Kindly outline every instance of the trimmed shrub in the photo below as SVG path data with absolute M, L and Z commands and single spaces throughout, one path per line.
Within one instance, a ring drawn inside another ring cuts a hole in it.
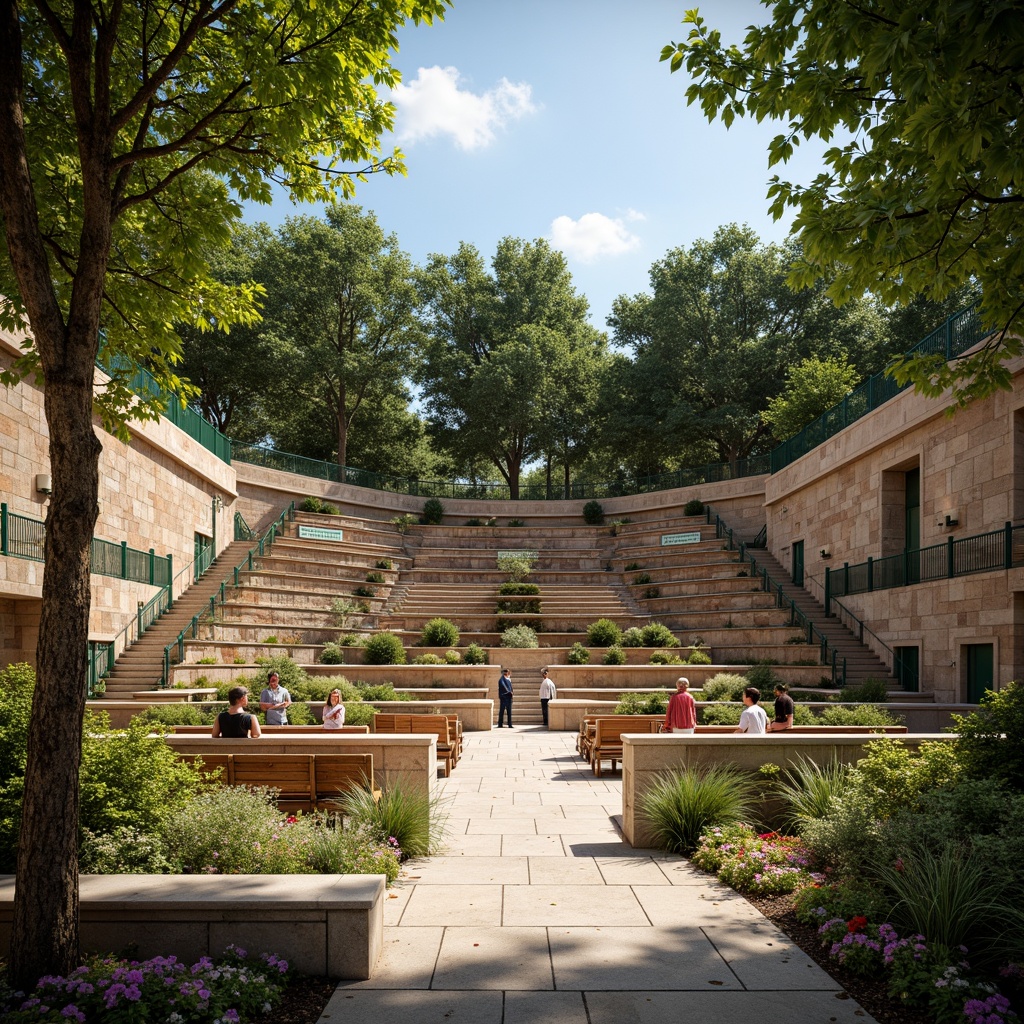
M 721 672 L 714 675 L 703 684 L 702 691 L 705 701 L 740 701 L 742 697 L 742 692 L 747 686 L 751 685 L 748 679 L 742 675 L 731 673 Z
M 899 724 L 899 719 L 883 709 L 870 705 L 856 705 L 829 707 L 823 710 L 816 720 L 819 724 L 838 726 L 882 726 Z
M 589 663 L 591 655 L 589 650 L 579 642 L 575 642 L 567 653 L 567 663 L 573 665 L 581 665 Z
M 624 693 L 619 695 L 619 702 L 615 709 L 615 714 L 630 715 L 656 715 L 665 713 L 669 698 L 668 694 L 660 694 Z
M 583 507 L 582 514 L 585 522 L 589 525 L 600 525 L 604 520 L 604 513 L 603 506 L 595 500 L 587 502 Z
M 345 704 L 346 710 L 345 725 L 369 725 L 372 730 L 374 716 L 376 712 L 372 704 L 357 701 L 350 704 Z
M 753 666 L 746 672 L 747 685 L 753 686 L 759 689 L 765 700 L 771 696 L 777 683 L 782 681 L 780 676 L 776 673 L 771 665 L 762 663 Z
M 174 703 L 149 707 L 137 717 L 147 722 L 168 726 L 183 725 L 197 725 L 212 724 L 212 715 L 204 715 L 199 706 L 193 703 Z
M 254 690 L 256 697 L 265 688 L 268 673 L 272 671 L 277 672 L 280 678 L 280 685 L 287 689 L 293 695 L 303 692 L 303 688 L 309 681 L 309 677 L 303 668 L 295 661 L 286 655 L 276 655 L 272 657 L 262 657 L 255 659 L 255 663 L 260 666 L 262 670 L 261 674 L 254 677 L 242 677 L 241 681 L 249 687 L 251 694 Z
M 392 560 L 387 558 L 376 560 L 375 568 L 381 570 L 391 570 L 393 566 Z
M 321 510 L 323 514 L 332 515 L 339 515 L 341 510 L 335 505 L 325 501 Z
M 442 657 L 432 653 L 424 653 L 413 658 L 411 663 L 414 665 L 439 665 L 447 663 Z
M 635 562 L 631 562 L 624 566 L 624 572 L 628 572 L 641 569 L 642 567 L 639 563 Z
M 538 648 L 539 644 L 536 632 L 528 626 L 522 625 L 514 625 L 503 630 L 501 638 L 501 647 L 526 649 L 531 648 Z
M 680 665 L 684 664 L 683 659 L 676 654 L 665 650 L 654 650 L 650 656 L 649 663 L 659 665 Z
M 377 591 L 374 587 L 366 586 L 361 586 L 354 588 L 352 592 L 354 596 L 365 598 L 375 598 L 377 595 Z
M 449 649 L 444 653 L 444 660 L 446 664 L 460 664 L 462 660 L 461 654 L 457 650 Z
M 496 560 L 497 569 L 508 576 L 508 581 L 512 583 L 522 583 L 529 575 L 536 561 L 535 557 L 519 555 L 500 555 Z
M 635 585 L 645 585 L 651 583 L 651 577 L 649 573 L 645 572 L 642 572 L 635 576 L 632 582 Z
M 590 644 L 597 647 L 608 647 L 619 644 L 622 639 L 622 632 L 619 626 L 613 621 L 606 618 L 602 618 L 590 624 L 587 629 L 587 637 Z
M 323 509 L 323 500 L 316 496 L 310 496 L 305 499 L 300 507 L 301 511 L 313 513 L 321 513 Z
M 687 854 L 696 849 L 704 829 L 712 826 L 733 824 L 748 818 L 753 806 L 753 787 L 749 776 L 730 766 L 712 766 L 665 773 L 640 797 L 638 810 L 647 820 L 660 845 L 673 852 Z
M 955 744 L 957 754 L 969 777 L 1000 779 L 1017 791 L 1024 791 L 1024 687 L 1017 681 L 1009 683 L 997 691 L 986 691 L 977 710 L 966 716 L 953 715 L 953 720 L 959 736 Z
M 389 682 L 374 684 L 359 682 L 355 687 L 360 699 L 367 702 L 378 701 L 390 702 L 399 701 L 414 701 L 418 698 L 413 695 L 403 691 L 395 691 L 393 683 Z
M 693 665 L 708 665 L 712 663 L 712 658 L 708 653 L 706 648 L 700 647 L 692 647 L 685 659 L 685 663 Z
M 463 663 L 472 665 L 489 664 L 489 655 L 483 648 L 476 644 L 469 644 L 463 653 Z
M 513 627 L 522 626 L 528 627 L 537 633 L 543 632 L 543 625 L 542 620 L 538 618 L 523 619 L 517 618 L 513 619 L 499 616 L 496 620 L 496 631 L 501 632 Z
M 368 572 L 365 578 L 367 583 L 376 584 L 384 584 L 386 580 L 383 574 L 379 572 Z
M 639 648 L 645 646 L 643 631 L 640 627 L 632 627 L 623 632 L 620 642 L 621 646 L 627 648 Z
M 540 594 L 540 587 L 536 584 L 510 581 L 501 584 L 499 588 L 499 595 L 507 595 L 536 596 Z
M 840 699 L 846 703 L 885 703 L 888 698 L 888 688 L 884 680 L 876 678 L 868 678 L 858 685 L 845 687 L 840 690 Z
M 497 600 L 495 611 L 499 614 L 540 614 L 542 609 L 542 604 L 539 599 L 519 600 L 512 600 L 507 598 Z
M 328 642 L 324 646 L 319 658 L 320 664 L 344 664 L 344 648 L 340 643 L 334 642 Z
M 602 660 L 604 665 L 621 665 L 627 663 L 627 657 L 622 647 L 618 645 L 612 645 L 607 650 Z
M 642 642 L 641 646 L 648 647 L 673 648 L 679 646 L 679 641 L 667 627 L 657 622 L 653 622 L 642 627 Z
M 701 515 L 705 513 L 705 504 L 699 499 L 692 499 L 685 504 L 683 509 L 684 515 L 689 516 Z
M 368 639 L 365 645 L 365 656 L 368 664 L 406 664 L 406 658 L 403 644 L 401 638 L 388 631 L 382 631 L 374 634 Z
M 421 635 L 421 645 L 435 647 L 453 647 L 459 644 L 459 630 L 450 620 L 438 617 L 430 620 L 424 625 Z
M 444 513 L 444 505 L 438 498 L 434 497 L 427 500 L 424 505 L 421 520 L 424 524 L 436 525 L 441 523 Z
M 645 589 L 643 596 L 646 599 L 655 599 L 660 597 L 660 588 L 653 586 Z
M 721 703 L 721 704 L 706 705 L 698 710 L 700 724 L 713 725 L 738 725 L 743 708 L 734 704 Z

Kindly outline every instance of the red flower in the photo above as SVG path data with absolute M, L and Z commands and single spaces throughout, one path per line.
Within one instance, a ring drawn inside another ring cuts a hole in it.
M 904 864 L 902 858 L 898 858 L 895 862 L 894 867 L 897 873 L 903 873 L 905 869 Z
M 855 916 L 848 923 L 847 928 L 849 933 L 854 933 L 863 931 L 867 924 L 867 918 L 864 916 Z

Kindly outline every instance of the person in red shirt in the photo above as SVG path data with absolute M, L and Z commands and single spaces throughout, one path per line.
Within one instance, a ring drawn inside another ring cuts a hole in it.
M 676 734 L 694 734 L 696 721 L 696 707 L 694 699 L 688 692 L 689 682 L 686 677 L 680 677 L 676 682 L 677 691 L 671 698 L 667 708 L 663 731 Z

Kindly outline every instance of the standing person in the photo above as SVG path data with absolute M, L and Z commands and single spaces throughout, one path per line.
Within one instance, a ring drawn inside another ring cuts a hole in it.
M 267 681 L 267 686 L 262 692 L 260 698 L 260 707 L 266 714 L 267 725 L 288 725 L 287 708 L 292 703 L 290 695 L 286 688 L 280 686 L 280 675 L 272 669 L 268 674 Z
M 663 727 L 664 732 L 676 734 L 691 734 L 695 733 L 696 717 L 696 708 L 694 699 L 688 692 L 689 682 L 686 677 L 680 677 L 676 682 L 677 691 L 669 700 Z
M 340 689 L 334 688 L 329 694 L 323 710 L 323 729 L 328 730 L 338 730 L 344 726 L 345 718 L 345 707 L 341 700 Z
M 793 728 L 794 708 L 794 700 L 788 695 L 786 684 L 780 682 L 774 686 L 775 700 L 774 719 L 770 726 L 770 731 L 781 731 Z
M 760 692 L 756 687 L 748 687 L 744 689 L 742 697 L 745 708 L 740 717 L 739 725 L 736 732 L 751 734 L 764 734 L 768 729 L 768 721 L 767 714 L 759 704 Z
M 217 715 L 212 728 L 212 736 L 227 738 L 259 738 L 261 734 L 260 724 L 255 716 L 247 712 L 248 690 L 243 686 L 235 686 L 228 691 L 229 709 Z
M 539 693 L 544 727 L 549 725 L 548 708 L 549 701 L 556 698 L 556 688 L 552 679 L 550 678 L 548 668 L 542 669 L 542 678 Z
M 498 684 L 499 706 L 499 715 L 498 728 L 502 727 L 502 717 L 507 713 L 508 728 L 512 728 L 511 716 L 512 712 L 513 689 L 510 673 L 507 668 L 503 668 Z

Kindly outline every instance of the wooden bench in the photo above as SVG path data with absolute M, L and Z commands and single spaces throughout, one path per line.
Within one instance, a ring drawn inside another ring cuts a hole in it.
M 611 770 L 615 771 L 617 763 L 622 760 L 623 744 L 622 737 L 623 733 L 658 733 L 664 720 L 663 716 L 641 716 L 615 716 L 615 718 L 599 717 L 595 720 L 593 741 L 590 750 L 590 762 L 595 776 L 600 776 L 604 759 L 611 761 Z
M 369 788 L 377 800 L 381 793 L 373 784 L 373 755 L 369 753 L 286 754 L 282 753 L 213 753 L 206 754 L 178 754 L 181 759 L 191 761 L 201 759 L 204 769 L 218 773 L 223 785 L 271 788 L 279 790 L 278 805 L 282 811 L 312 811 L 320 809 L 337 810 L 339 794 L 357 788 Z
M 591 755 L 596 732 L 596 723 L 598 719 L 606 719 L 614 722 L 626 720 L 634 724 L 635 728 L 626 731 L 645 733 L 658 730 L 651 727 L 651 723 L 661 724 L 664 720 L 664 715 L 640 715 L 628 716 L 607 714 L 609 715 L 592 715 L 584 716 L 581 721 L 576 743 L 576 748 L 582 758 L 590 763 L 592 759 Z
M 374 717 L 374 733 L 415 734 L 431 734 L 437 736 L 437 756 L 442 761 L 445 778 L 449 776 L 457 758 L 458 741 L 454 738 L 457 732 L 449 720 L 455 716 L 420 714 L 405 714 L 378 712 Z

